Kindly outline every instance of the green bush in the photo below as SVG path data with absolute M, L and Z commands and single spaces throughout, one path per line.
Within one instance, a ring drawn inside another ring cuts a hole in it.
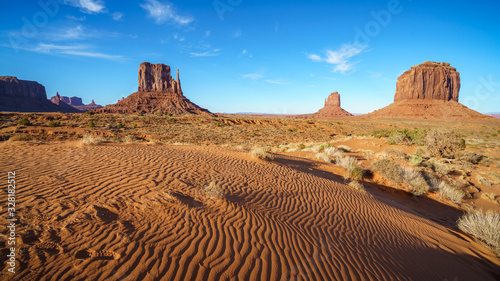
M 124 126 L 122 123 L 118 123 L 117 125 L 117 129 L 121 129 L 125 127 Z
M 87 111 L 86 114 L 89 115 L 93 115 L 96 114 L 92 111 Z
M 93 120 L 92 120 L 88 122 L 88 126 L 92 128 L 95 127 L 95 124 Z
M 419 156 L 415 155 L 411 155 L 409 161 L 410 165 L 414 166 L 418 166 L 423 162 L 423 158 Z
M 423 145 L 423 140 L 427 132 L 427 130 L 423 129 L 418 129 L 410 130 L 406 128 L 398 130 L 395 130 L 390 133 L 389 140 L 389 144 L 392 145 L 400 144 L 409 145 L 415 144 L 419 145 Z
M 31 124 L 31 123 L 28 119 L 24 117 L 25 118 L 23 118 L 18 121 L 18 125 L 25 126 L 30 126 Z
M 49 121 L 48 124 L 49 127 L 56 127 L 60 125 L 60 122 L 58 121 Z

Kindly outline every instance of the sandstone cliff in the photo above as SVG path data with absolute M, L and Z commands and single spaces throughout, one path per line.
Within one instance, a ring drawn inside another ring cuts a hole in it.
M 73 97 L 60 96 L 58 92 L 57 92 L 55 96 L 51 97 L 50 100 L 53 103 L 58 105 L 65 104 L 69 105 L 77 109 L 82 111 L 86 111 L 98 109 L 103 107 L 101 105 L 95 104 L 94 100 L 89 104 L 85 105 L 80 97 L 73 96 Z
M 141 113 L 155 113 L 160 111 L 166 114 L 169 113 L 178 115 L 187 114 L 196 114 L 210 116 L 215 116 L 207 110 L 200 107 L 193 103 L 183 95 L 179 78 L 179 70 L 177 70 L 177 81 L 170 74 L 170 66 L 162 64 L 153 64 L 145 62 L 140 65 L 138 73 L 138 92 L 134 93 L 112 105 L 109 105 L 101 109 L 96 112 L 109 113 L 120 113 L 124 114 Z

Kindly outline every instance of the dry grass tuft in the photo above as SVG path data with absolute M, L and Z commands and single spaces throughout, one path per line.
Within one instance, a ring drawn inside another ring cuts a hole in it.
M 82 143 L 84 145 L 97 145 L 105 141 L 105 140 L 103 137 L 95 135 L 90 134 L 86 134 L 83 136 Z
M 274 158 L 272 155 L 265 151 L 261 148 L 253 148 L 250 153 L 253 157 L 264 160 L 273 160 Z
M 432 180 L 431 181 L 431 185 L 432 189 L 436 190 L 445 196 L 447 199 L 456 204 L 461 204 L 463 199 L 466 195 L 464 191 L 461 190 L 450 185 L 444 181 L 438 180 L 439 179 L 434 179 Z
M 431 156 L 441 157 L 446 156 L 454 156 L 461 150 L 465 148 L 465 141 L 462 135 L 455 131 L 449 129 L 441 128 L 437 128 L 429 131 L 426 135 L 424 139 L 424 146 Z
M 363 185 L 358 181 L 354 180 L 350 182 L 349 183 L 348 185 L 353 188 L 361 192 L 366 193 L 366 190 Z
M 429 186 L 420 172 L 412 169 L 413 168 L 405 168 L 403 169 L 402 170 L 402 176 L 404 180 L 404 182 L 409 186 L 408 191 L 417 196 L 425 195 L 429 190 L 430 188 Z
M 338 149 L 345 152 L 350 152 L 353 150 L 348 146 L 344 145 L 340 145 L 339 144 Z
M 9 141 L 29 141 L 33 140 L 33 137 L 31 135 L 27 134 L 19 133 L 21 134 L 15 134 L 9 138 Z
M 489 180 L 482 176 L 478 174 L 477 176 L 476 174 L 476 179 L 479 183 L 487 186 L 491 188 L 492 186 L 491 182 Z
M 489 200 L 495 203 L 499 203 L 500 202 L 496 200 L 496 194 L 494 193 L 483 193 L 482 195 L 481 193 L 481 198 Z
M 407 157 L 406 153 L 399 149 L 391 148 L 386 148 L 383 152 L 383 153 L 394 156 L 394 158 L 399 159 L 406 159 L 408 156 Z
M 500 213 L 492 212 L 491 211 L 484 213 L 480 211 L 464 214 L 457 222 L 459 228 L 465 232 L 477 238 L 487 244 L 496 254 L 500 256 Z
M 213 181 L 209 183 L 209 185 L 203 188 L 202 191 L 204 198 L 209 199 L 215 201 L 219 200 L 224 199 L 225 196 L 221 188 L 217 185 L 215 181 Z

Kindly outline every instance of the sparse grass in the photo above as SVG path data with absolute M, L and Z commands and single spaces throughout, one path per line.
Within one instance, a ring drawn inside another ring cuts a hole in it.
M 328 143 L 324 143 L 320 145 L 319 146 L 317 150 L 318 152 L 322 152 L 327 148 L 333 147 L 332 146 L 332 145 Z
M 361 192 L 366 193 L 366 190 L 363 185 L 359 181 L 353 180 L 354 181 L 350 181 L 348 185 L 353 188 Z
M 339 145 L 337 148 L 342 151 L 347 152 L 351 152 L 352 150 L 349 146 L 343 145 Z
M 423 162 L 423 158 L 419 156 L 415 155 L 411 155 L 413 156 L 410 156 L 409 160 L 409 164 L 413 166 L 418 166 Z
M 490 211 L 485 213 L 481 211 L 477 211 L 475 212 L 470 212 L 463 215 L 457 222 L 458 227 L 465 232 L 477 238 L 482 241 L 487 245 L 500 257 L 500 213 Z
M 9 141 L 29 141 L 33 140 L 33 138 L 32 136 L 28 134 L 24 134 L 20 133 L 21 134 L 15 134 L 9 138 Z
M 431 156 L 442 157 L 444 156 L 453 157 L 461 150 L 465 148 L 465 141 L 462 135 L 455 131 L 448 129 L 440 128 L 442 129 L 433 129 L 428 132 L 423 141 L 425 149 L 428 151 Z
M 31 122 L 25 117 L 23 118 L 22 118 L 18 121 L 18 125 L 23 126 L 30 126 L 31 124 Z
M 82 144 L 87 145 L 97 145 L 105 141 L 105 140 L 103 137 L 90 134 L 85 134 L 82 139 Z
M 391 148 L 386 148 L 385 150 L 384 148 L 384 153 L 394 156 L 397 159 L 406 159 L 407 157 L 406 153 L 399 149 Z
M 345 155 L 336 158 L 336 163 L 346 170 L 346 178 L 359 179 L 361 179 L 363 175 L 362 170 L 362 169 L 359 165 L 359 163 L 355 157 Z
M 204 196 L 204 198 L 209 199 L 215 201 L 219 200 L 224 199 L 225 196 L 222 190 L 217 184 L 215 181 L 212 181 L 206 186 L 202 189 L 202 192 Z
M 256 158 L 264 160 L 273 160 L 274 158 L 272 155 L 265 151 L 261 148 L 253 148 L 250 152 L 251 155 Z
M 436 190 L 445 196 L 447 199 L 456 204 L 461 204 L 463 199 L 466 194 L 461 190 L 450 185 L 447 182 L 436 179 L 432 179 L 434 180 L 431 180 L 431 185 L 432 189 Z

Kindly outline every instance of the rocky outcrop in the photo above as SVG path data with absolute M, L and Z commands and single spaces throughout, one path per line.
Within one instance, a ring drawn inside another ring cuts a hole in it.
M 20 80 L 15 77 L 7 76 L 0 76 L 0 111 L 11 111 L 34 112 L 55 112 L 59 111 L 66 112 L 80 112 L 79 110 L 68 105 L 59 105 L 52 103 L 47 99 L 45 87 L 37 82 L 33 81 Z
M 396 92 L 394 99 L 395 102 L 414 99 L 423 100 L 442 100 L 446 101 L 453 100 L 457 102 L 460 88 L 460 76 L 456 69 L 451 67 L 449 63 L 440 63 L 427 61 L 419 65 L 410 67 L 412 68 L 405 72 L 397 79 Z
M 109 105 L 101 109 L 96 112 L 109 113 L 120 113 L 124 114 L 141 113 L 155 113 L 160 111 L 166 114 L 170 113 L 178 115 L 187 114 L 194 114 L 210 116 L 215 116 L 207 110 L 200 107 L 193 103 L 183 95 L 179 78 L 179 70 L 177 70 L 177 81 L 170 75 L 170 66 L 162 64 L 153 64 L 145 62 L 140 65 L 138 73 L 138 92 L 134 93 L 112 105 Z
M 100 105 L 95 104 L 94 100 L 92 100 L 92 103 L 85 105 L 80 97 L 73 96 L 73 97 L 60 96 L 57 91 L 55 96 L 51 97 L 50 101 L 53 103 L 58 105 L 65 104 L 69 105 L 77 109 L 82 111 L 86 111 L 98 109 L 102 108 L 102 106 Z
M 411 67 L 411 69 L 405 72 L 398 78 L 394 102 L 388 106 L 365 115 L 360 116 L 361 119 L 407 119 L 460 121 L 464 121 L 474 119 L 489 119 L 492 118 L 470 109 L 458 102 L 460 86 L 460 77 L 455 68 L 451 67 L 449 63 L 425 62 L 419 65 Z
M 352 114 L 348 112 L 341 108 L 340 97 L 339 93 L 338 92 L 334 92 L 329 95 L 327 99 L 325 99 L 325 103 L 324 107 L 317 112 L 313 114 L 312 113 L 312 118 L 317 119 L 331 118 L 340 117 L 345 117 L 352 116 Z

